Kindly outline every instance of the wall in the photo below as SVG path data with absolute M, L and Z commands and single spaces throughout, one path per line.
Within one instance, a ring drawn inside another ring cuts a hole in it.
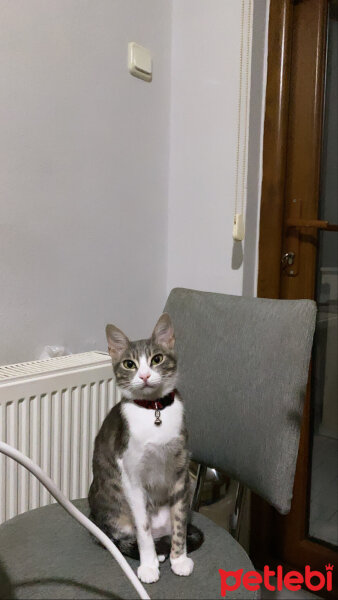
M 264 106 L 264 88 L 266 53 L 267 1 L 255 0 L 254 8 L 250 114 L 247 229 L 245 244 L 232 241 L 232 227 L 234 203 L 238 98 L 241 4 L 238 0 L 214 0 L 210 3 L 203 0 L 173 0 L 172 83 L 171 94 L 171 142 L 170 159 L 168 289 L 179 286 L 224 293 L 254 295 L 256 290 L 257 250 L 257 217 L 259 209 L 261 149 Z
M 232 229 L 241 3 L 237 0 L 161 0 L 48 0 L 14 0 L 0 3 L 0 117 L 2 125 L 0 148 L 2 210 L 0 216 L 0 333 L 0 364 L 35 359 L 46 344 L 63 345 L 73 352 L 106 347 L 103 330 L 106 321 L 114 321 L 133 338 L 149 334 L 172 286 L 182 286 L 239 294 L 254 294 L 257 258 L 257 217 L 259 209 L 260 161 L 264 87 L 266 0 L 255 0 L 251 86 L 247 228 L 245 244 L 232 243 Z M 127 41 L 136 41 L 151 48 L 154 60 L 154 81 L 149 85 L 127 74 Z
M 73 352 L 105 347 L 104 324 L 112 320 L 133 337 L 141 337 L 150 332 L 166 298 L 167 208 L 169 134 L 171 3 L 154 0 L 80 0 L 13 0 L 0 3 L 0 59 L 1 63 L 0 118 L 2 125 L 0 144 L 1 183 L 0 248 L 1 330 L 0 364 L 35 359 L 45 344 L 64 344 Z M 154 76 L 151 85 L 131 77 L 126 68 L 127 41 L 136 41 L 150 48 L 154 57 Z

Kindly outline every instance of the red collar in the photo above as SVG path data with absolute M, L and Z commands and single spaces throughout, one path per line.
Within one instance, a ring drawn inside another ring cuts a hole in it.
M 162 410 L 173 403 L 175 399 L 175 395 L 177 392 L 177 390 L 173 390 L 172 392 L 161 398 L 155 400 L 137 399 L 134 400 L 134 403 L 141 407 L 148 409 L 157 410 Z

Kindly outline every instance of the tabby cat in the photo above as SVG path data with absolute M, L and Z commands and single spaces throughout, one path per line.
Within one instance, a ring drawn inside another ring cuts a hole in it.
M 121 402 L 114 406 L 105 419 L 96 438 L 93 460 L 93 481 L 88 494 L 92 520 L 110 537 L 124 554 L 141 560 L 137 575 L 143 583 L 150 583 L 159 580 L 159 564 L 169 556 L 172 570 L 176 575 L 186 576 L 191 574 L 194 562 L 186 554 L 196 549 L 203 543 L 203 534 L 189 522 L 189 509 L 190 491 L 188 467 L 189 457 L 183 403 L 175 387 L 177 376 L 177 361 L 174 349 L 175 340 L 173 327 L 169 315 L 165 312 L 159 319 L 150 339 L 130 341 L 122 331 L 113 325 L 107 325 L 106 332 L 109 350 L 117 383 L 122 393 Z

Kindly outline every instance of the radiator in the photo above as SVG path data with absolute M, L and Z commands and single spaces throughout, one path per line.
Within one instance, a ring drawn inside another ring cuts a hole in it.
M 66 496 L 71 499 L 87 496 L 92 474 L 91 465 L 94 439 L 106 414 L 118 400 L 118 392 L 115 385 L 110 357 L 104 353 L 94 351 L 85 353 L 0 367 L 0 439 L 15 447 L 33 460 L 51 477 Z M 21 513 L 54 502 L 49 493 L 22 467 L 0 454 L 0 523 Z

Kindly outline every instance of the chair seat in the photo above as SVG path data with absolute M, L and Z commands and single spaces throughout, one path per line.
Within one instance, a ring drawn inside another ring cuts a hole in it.
M 52 505 L 27 512 L 4 523 L 0 528 L 0 598 L 10 598 L 8 590 L 10 584 L 13 599 L 84 599 L 137 598 L 138 596 L 119 566 L 107 551 L 95 543 L 88 532 L 72 518 L 58 505 Z M 169 561 L 162 563 L 160 580 L 154 584 L 145 586 L 151 598 L 164 599 L 221 598 L 219 568 L 231 571 L 242 569 L 246 572 L 254 568 L 242 547 L 223 529 L 202 515 L 194 512 L 193 522 L 204 532 L 205 540 L 201 548 L 192 554 L 195 564 L 193 574 L 188 577 L 178 577 L 171 571 Z M 248 592 L 243 586 L 235 591 L 227 593 L 226 598 L 256 598 L 256 592 Z M 88 509 L 87 500 L 78 500 L 73 503 L 87 515 Z M 137 569 L 138 561 L 129 560 L 133 570 Z M 6 596 L 1 595 L 1 589 L 6 591 Z

